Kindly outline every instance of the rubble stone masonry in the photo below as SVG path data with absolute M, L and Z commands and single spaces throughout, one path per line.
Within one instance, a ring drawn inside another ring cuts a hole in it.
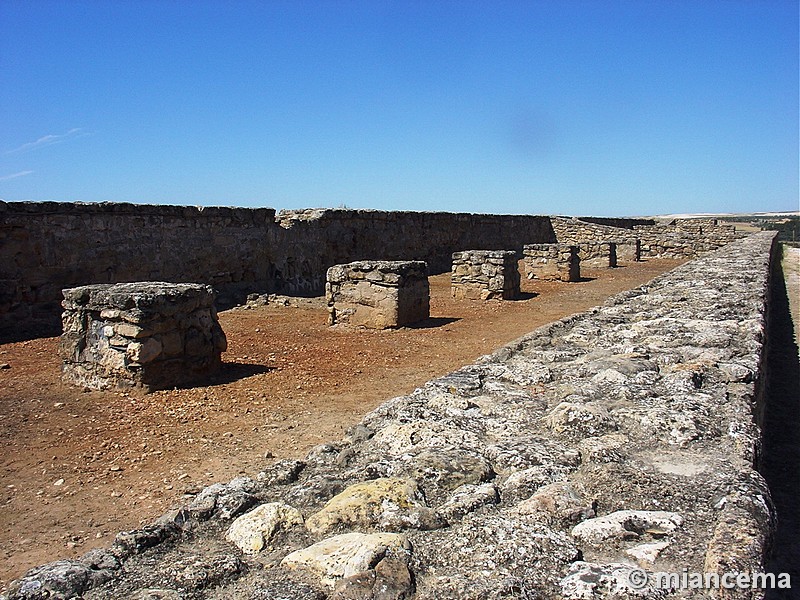
M 693 257 L 705 252 L 711 251 L 741 237 L 733 225 L 720 225 L 715 221 L 686 219 L 652 226 L 634 226 L 634 233 L 641 239 L 643 257 L 661 257 L 670 258 Z
M 584 266 L 603 268 L 612 268 L 617 267 L 618 262 L 617 251 L 617 244 L 613 242 L 590 241 L 578 244 L 579 252 L 580 264 Z
M 584 221 L 579 219 L 560 217 L 552 217 L 551 221 L 559 243 L 572 244 L 591 244 L 612 242 L 616 244 L 617 260 L 621 262 L 638 262 L 641 256 L 640 239 L 633 230 L 620 227 Z M 642 225 L 646 227 L 650 225 Z
M 160 282 L 142 282 L 122 284 L 98 284 L 64 290 L 63 332 L 58 349 L 63 361 L 63 379 L 70 383 L 92 389 L 139 387 L 148 390 L 170 388 L 195 382 L 215 372 L 221 364 L 220 354 L 226 349 L 226 338 L 219 324 L 214 304 L 214 293 L 211 287 L 198 284 L 172 284 Z
M 430 291 L 426 264 L 421 261 L 358 261 L 331 267 L 327 273 L 326 296 L 329 309 L 329 324 L 379 329 L 396 328 L 426 319 L 430 316 Z
M 526 274 L 529 279 L 556 280 L 568 282 L 576 282 L 580 280 L 580 264 L 579 249 L 578 245 L 558 244 L 533 244 L 524 246 L 523 253 L 523 258 Z
M 297 296 L 322 296 L 325 292 L 326 272 L 331 266 L 359 260 L 426 260 L 431 273 L 449 272 L 452 253 L 464 248 L 511 249 L 521 252 L 523 244 L 556 241 L 548 216 L 314 209 L 275 213 L 274 209 L 143 205 L 107 203 L 0 202 L 0 342 L 60 333 L 61 289 L 91 284 L 144 281 L 197 282 L 215 286 L 219 307 L 226 308 L 245 301 L 248 294 L 282 293 Z
M 497 299 L 511 300 L 517 298 L 520 293 L 520 275 L 516 252 L 510 251 L 497 251 L 471 250 L 453 253 L 452 257 L 453 261 L 451 273 L 451 290 L 454 298 L 478 300 Z
M 197 282 L 215 286 L 219 307 L 226 308 L 245 301 L 248 294 L 282 293 L 297 296 L 323 296 L 328 267 L 358 260 L 423 260 L 431 273 L 450 272 L 452 253 L 468 248 L 521 251 L 525 244 L 556 243 L 615 242 L 619 262 L 637 260 L 639 239 L 645 256 L 697 256 L 739 236 L 732 228 L 710 222 L 681 221 L 655 227 L 652 220 L 587 218 L 583 220 L 529 215 L 501 215 L 332 209 L 276 211 L 269 208 L 241 208 L 143 205 L 116 203 L 0 202 L 0 342 L 60 333 L 61 289 L 92 284 L 144 281 Z

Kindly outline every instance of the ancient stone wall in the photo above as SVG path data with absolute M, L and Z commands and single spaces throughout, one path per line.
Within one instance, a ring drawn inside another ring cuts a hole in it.
M 334 265 L 360 260 L 425 260 L 433 273 L 449 271 L 452 252 L 471 247 L 520 251 L 525 243 L 556 241 L 548 217 L 346 210 L 285 211 L 276 216 L 273 209 L 211 208 L 118 204 L 0 202 L 0 342 L 43 334 L 59 334 L 61 289 L 89 284 L 142 281 L 197 282 L 213 285 L 219 293 L 219 305 L 225 307 L 244 301 L 248 293 L 280 292 L 296 295 L 324 295 L 326 269 Z
M 737 236 L 729 226 L 691 220 L 653 227 L 650 220 L 589 218 L 582 220 L 529 216 L 319 209 L 281 212 L 276 216 L 273 209 L 209 208 L 102 203 L 98 204 L 42 202 L 0 202 L 0 342 L 43 334 L 56 335 L 60 330 L 60 289 L 81 285 L 156 280 L 174 282 L 197 282 L 213 285 L 219 294 L 218 302 L 222 308 L 245 301 L 247 294 L 279 292 L 293 295 L 322 296 L 327 268 L 357 260 L 423 260 L 433 274 L 450 271 L 452 253 L 467 248 L 522 251 L 523 244 L 563 242 L 614 241 L 619 261 L 635 260 L 639 237 L 646 256 L 693 256 L 720 246 Z
M 714 225 L 713 222 L 705 223 L 701 220 L 687 219 L 658 224 L 650 226 L 634 226 L 635 235 L 641 239 L 641 251 L 643 257 L 659 257 L 670 258 L 693 257 L 716 249 L 743 236 L 731 225 Z
M 430 314 L 430 289 L 428 279 L 427 265 L 421 261 L 358 261 L 331 267 L 327 273 L 326 296 L 329 312 L 329 324 L 378 329 L 396 328 L 415 323 L 428 318 Z
M 640 257 L 683 258 L 691 258 L 716 249 L 742 236 L 733 226 L 722 224 L 713 219 L 678 219 L 663 223 L 652 222 L 643 224 L 632 220 L 618 220 L 608 219 L 551 217 L 552 225 L 559 243 L 578 244 L 592 242 L 615 242 L 617 246 L 617 256 L 619 261 L 638 261 Z
M 516 251 L 496 251 L 472 250 L 453 253 L 452 258 L 451 281 L 451 291 L 454 298 L 479 300 L 498 299 L 512 300 L 518 297 L 520 293 L 520 275 Z
M 227 349 L 226 337 L 219 324 L 214 304 L 215 295 L 211 287 L 198 284 L 172 284 L 160 282 L 139 282 L 116 284 L 97 284 L 64 290 L 63 332 L 60 339 L 59 352 L 63 361 L 63 379 L 72 384 L 92 389 L 139 387 L 148 390 L 171 388 L 196 382 L 215 372 L 221 364 L 221 353 Z
M 98 204 L 0 202 L 0 340 L 38 333 L 56 334 L 60 331 L 61 289 L 91 284 L 143 281 L 197 282 L 213 285 L 218 290 L 223 306 L 250 292 L 265 290 L 274 279 L 272 253 L 274 249 L 269 233 L 274 226 L 274 209 L 209 208 L 102 203 Z
M 600 242 L 612 242 L 616 244 L 617 261 L 625 262 L 635 262 L 640 260 L 640 240 L 634 230 L 586 221 L 581 219 L 558 217 L 552 217 L 551 221 L 559 243 L 570 244 L 594 244 Z
M 119 534 L 113 546 L 35 569 L 9 587 L 8 600 L 41 598 L 49 590 L 95 600 L 129 597 L 196 598 L 403 598 L 449 600 L 468 598 L 663 598 L 672 593 L 658 588 L 658 573 L 764 572 L 764 555 L 774 521 L 768 488 L 754 466 L 760 441 L 759 424 L 752 419 L 762 401 L 764 335 L 774 234 L 766 232 L 747 237 L 607 301 L 604 305 L 539 328 L 497 352 L 386 403 L 367 415 L 343 440 L 318 446 L 303 461 L 281 460 L 255 475 L 208 486 L 188 503 L 141 529 Z M 761 597 L 749 590 L 738 597 Z
M 589 216 L 587 217 L 577 217 L 578 220 L 589 223 L 617 228 L 628 229 L 632 229 L 636 226 L 644 226 L 656 224 L 656 221 L 652 219 L 634 218 L 621 218 L 597 217 Z
M 278 269 L 283 289 L 289 293 L 320 294 L 324 287 L 324 277 L 327 267 L 356 260 L 419 260 L 427 262 L 430 274 L 450 271 L 452 253 L 469 247 L 490 250 L 513 250 L 521 254 L 523 244 L 554 242 L 555 236 L 548 217 L 411 212 L 389 212 L 366 210 L 307 210 L 303 211 L 281 211 L 276 218 L 284 231 L 286 257 L 278 259 Z

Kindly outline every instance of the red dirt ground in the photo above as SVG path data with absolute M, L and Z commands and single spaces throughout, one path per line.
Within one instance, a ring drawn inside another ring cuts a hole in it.
M 347 428 L 388 398 L 408 393 L 433 377 L 447 373 L 544 324 L 602 303 L 610 295 L 642 284 L 681 262 L 673 260 L 651 260 L 614 269 L 583 269 L 586 280 L 576 284 L 522 280 L 525 299 L 508 302 L 453 301 L 449 292 L 449 274 L 431 277 L 431 320 L 420 327 L 386 331 L 350 331 L 327 327 L 327 310 L 270 306 L 221 312 L 220 320 L 229 342 L 222 379 L 211 386 L 151 393 L 83 391 L 60 382 L 57 337 L 0 345 L 0 362 L 11 366 L 0 371 L 0 538 L 0 590 L 31 567 L 54 559 L 77 556 L 91 548 L 110 544 L 116 532 L 149 523 L 170 507 L 181 503 L 184 494 L 240 474 L 253 475 L 277 458 L 301 458 L 316 444 L 341 438 Z

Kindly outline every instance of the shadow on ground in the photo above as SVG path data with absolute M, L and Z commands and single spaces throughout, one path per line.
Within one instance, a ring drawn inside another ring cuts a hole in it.
M 535 298 L 540 294 L 533 292 L 520 292 L 516 297 L 511 300 L 514 301 L 526 301 Z
M 446 326 L 447 325 L 461 320 L 460 318 L 438 317 L 431 317 L 405 326 L 412 329 L 428 329 Z
M 256 375 L 266 373 L 274 370 L 274 367 L 269 367 L 261 364 L 234 362 L 224 362 L 218 372 L 208 378 L 204 383 L 207 385 L 218 385 L 227 384 Z

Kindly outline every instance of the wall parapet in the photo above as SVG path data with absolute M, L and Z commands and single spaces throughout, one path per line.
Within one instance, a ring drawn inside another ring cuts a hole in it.
M 340 441 L 318 446 L 302 461 L 280 460 L 260 473 L 207 487 L 185 506 L 168 513 L 148 527 L 120 534 L 112 547 L 93 551 L 78 560 L 58 561 L 33 570 L 10 586 L 8 600 L 27 599 L 47 588 L 93 600 L 142 596 L 156 588 L 169 596 L 325 598 L 371 597 L 371 589 L 385 589 L 398 597 L 437 600 L 522 594 L 571 600 L 619 595 L 662 597 L 656 588 L 631 589 L 630 572 L 720 572 L 732 564 L 741 572 L 764 572 L 764 551 L 773 521 L 767 486 L 754 468 L 761 431 L 752 416 L 758 403 L 774 232 L 749 236 L 608 300 L 606 304 L 541 327 L 490 355 L 376 408 Z M 241 532 L 265 518 L 260 548 Z

